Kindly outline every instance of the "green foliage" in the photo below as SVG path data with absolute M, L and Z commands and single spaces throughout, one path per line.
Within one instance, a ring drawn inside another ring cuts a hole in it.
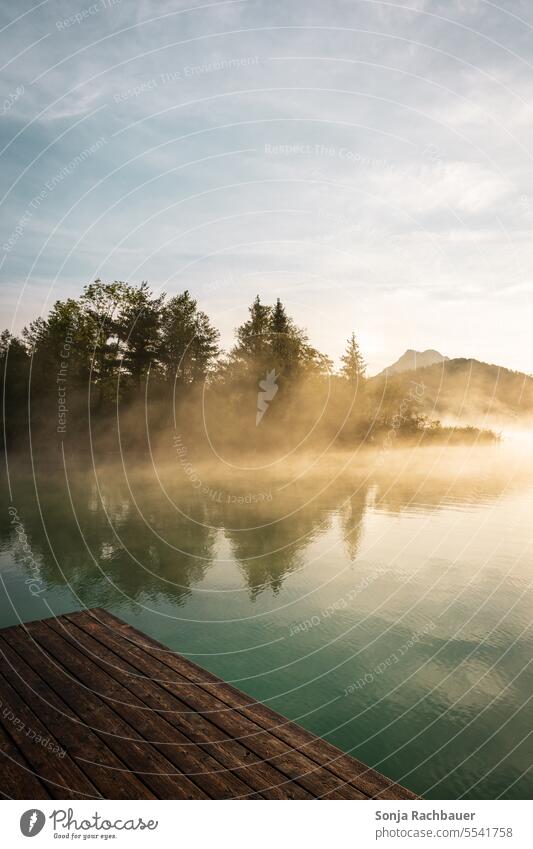
M 2 440 L 14 441 L 24 430 L 27 405 L 27 388 L 30 362 L 25 344 L 5 330 L 0 334 L 0 370 L 3 386 L 3 410 L 9 411 L 9 417 L 3 416 Z
M 238 328 L 236 332 L 237 343 L 233 352 L 234 356 L 245 361 L 262 361 L 268 352 L 270 341 L 270 327 L 272 316 L 272 308 L 261 303 L 259 296 L 256 297 L 249 309 L 249 319 Z
M 218 332 L 187 291 L 167 300 L 166 295 L 154 296 L 147 283 L 136 286 L 120 281 L 108 283 L 97 280 L 85 287 L 80 298 L 56 302 L 47 317 L 34 320 L 22 332 L 20 340 L 5 331 L 0 338 L 0 363 L 4 377 L 6 434 L 11 442 L 22 429 L 48 427 L 57 422 L 58 385 L 67 398 L 68 415 L 79 423 L 84 416 L 87 430 L 90 415 L 94 424 L 110 413 L 118 401 L 133 403 L 142 398 L 149 371 L 161 396 L 167 384 L 177 382 L 186 388 L 206 379 L 219 355 Z
M 91 336 L 90 361 L 91 384 L 95 386 L 97 393 L 98 405 L 100 409 L 107 400 L 112 400 L 116 390 L 116 380 L 119 370 L 120 327 L 117 318 L 121 304 L 127 299 L 127 284 L 118 282 L 106 283 L 96 279 L 95 283 L 85 286 L 80 303 Z
M 308 374 L 324 374 L 332 368 L 331 360 L 311 346 L 304 330 L 298 327 L 287 314 L 285 308 L 279 298 L 273 306 L 263 305 L 258 295 L 249 309 L 249 319 L 236 330 L 237 342 L 230 355 L 229 362 L 230 370 L 234 380 L 248 376 L 255 381 L 262 375 L 274 369 L 277 375 L 290 379 L 299 379 Z
M 119 345 L 122 371 L 129 376 L 136 387 L 140 387 L 146 376 L 152 362 L 157 362 L 160 349 L 160 333 L 161 313 L 165 296 L 154 298 L 147 283 L 143 282 L 140 287 L 127 286 L 123 292 L 118 305 L 118 312 L 116 324 L 116 335 Z
M 207 315 L 198 309 L 197 304 L 186 289 L 182 294 L 175 296 L 160 307 L 160 330 L 158 354 L 159 363 L 165 379 L 169 382 L 189 386 L 196 382 L 205 380 L 211 371 L 220 352 L 218 347 L 219 333 L 211 324 Z
M 226 357 L 221 357 L 218 332 L 187 290 L 169 298 L 164 294 L 155 296 L 146 281 L 136 286 L 122 281 L 106 282 L 98 280 L 86 286 L 79 298 L 55 302 L 47 317 L 36 318 L 17 339 L 5 330 L 0 337 L 0 361 L 5 397 L 3 431 L 9 444 L 18 444 L 29 431 L 45 433 L 46 439 L 65 428 L 58 427 L 58 401 L 65 408 L 71 436 L 90 435 L 97 426 L 105 436 L 120 411 L 120 426 L 140 434 L 150 414 L 155 428 L 169 427 L 179 406 L 178 421 L 194 435 L 204 431 L 206 410 L 216 431 L 227 444 L 233 440 L 237 451 L 243 451 L 243 429 L 246 433 L 246 449 L 260 451 L 290 437 L 298 445 L 369 442 L 376 444 L 389 433 L 408 439 L 438 439 L 444 430 L 435 417 L 451 410 L 454 399 L 476 388 L 476 410 L 487 412 L 482 403 L 489 396 L 503 408 L 533 410 L 533 380 L 498 368 L 495 387 L 491 387 L 495 367 L 473 361 L 448 361 L 444 367 L 422 369 L 415 373 L 366 379 L 366 365 L 354 332 L 348 339 L 338 375 L 332 375 L 332 361 L 312 346 L 305 330 L 295 324 L 279 297 L 274 304 L 263 304 L 258 295 L 249 308 L 248 319 L 236 329 L 234 346 Z M 460 439 L 473 438 L 464 427 Z

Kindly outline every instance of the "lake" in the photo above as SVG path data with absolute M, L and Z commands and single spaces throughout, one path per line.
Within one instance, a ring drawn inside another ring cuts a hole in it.
M 531 696 L 533 691 L 531 617 L 532 608 L 533 476 L 530 439 L 516 438 L 482 449 L 429 448 L 337 456 L 316 464 L 313 459 L 221 475 L 209 466 L 184 465 L 170 455 L 154 466 L 107 456 L 92 462 L 42 462 L 33 470 L 10 460 L 11 501 L 4 486 L 1 525 L 2 626 L 97 605 L 107 609 L 413 790 L 431 798 L 531 798 Z

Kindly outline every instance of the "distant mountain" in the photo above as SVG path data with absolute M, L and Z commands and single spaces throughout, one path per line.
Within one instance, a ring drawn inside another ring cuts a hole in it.
M 494 419 L 502 423 L 517 423 L 520 418 L 533 419 L 533 377 L 527 374 L 473 359 L 459 358 L 444 358 L 435 351 L 427 351 L 422 355 L 412 351 L 408 351 L 394 366 L 369 380 L 376 392 L 395 398 L 401 398 L 408 393 L 409 386 L 415 383 L 419 386 L 419 410 L 433 418 L 450 419 L 471 423 Z M 441 358 L 430 365 L 422 366 L 419 358 L 427 354 Z M 403 364 L 410 361 L 415 365 L 408 371 Z
M 430 366 L 447 361 L 449 359 L 435 350 L 429 349 L 421 352 L 409 348 L 397 361 L 382 371 L 377 377 L 401 373 L 407 371 L 411 371 Z

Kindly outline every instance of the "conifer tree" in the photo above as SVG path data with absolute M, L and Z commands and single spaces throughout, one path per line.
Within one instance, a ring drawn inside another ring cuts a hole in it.
M 341 358 L 342 365 L 340 372 L 343 377 L 349 381 L 355 383 L 364 379 L 366 370 L 366 364 L 362 355 L 354 332 L 350 335 L 345 351 Z

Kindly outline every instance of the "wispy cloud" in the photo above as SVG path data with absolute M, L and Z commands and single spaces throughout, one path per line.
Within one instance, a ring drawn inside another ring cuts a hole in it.
M 0 41 L 5 68 L 1 125 L 2 168 L 0 180 L 3 242 L 12 233 L 31 202 L 40 197 L 38 208 L 12 250 L 0 254 L 6 314 L 19 327 L 39 308 L 38 292 L 75 293 L 94 276 L 148 279 L 154 286 L 172 291 L 187 285 L 218 318 L 226 341 L 257 290 L 267 298 L 281 292 L 318 343 L 336 356 L 353 326 L 362 332 L 377 368 L 407 347 L 442 347 L 445 353 L 460 352 L 460 333 L 480 357 L 489 348 L 488 329 L 496 326 L 500 301 L 512 306 L 527 291 L 532 274 L 533 180 L 528 143 L 533 117 L 530 95 L 533 71 L 528 52 L 533 20 L 530 7 L 519 1 L 502 10 L 493 4 L 423 0 L 395 3 L 298 0 L 280 5 L 261 0 L 212 3 L 89 1 L 75 9 L 65 0 L 50 0 L 16 15 L 5 6 L 0 11 Z M 525 329 L 523 313 L 505 305 L 506 331 L 500 358 L 512 366 L 532 369 L 531 356 L 519 340 Z M 107 142 L 52 192 L 45 189 L 50 177 L 101 136 Z M 327 304 L 333 320 L 323 323 L 324 291 L 336 294 Z

